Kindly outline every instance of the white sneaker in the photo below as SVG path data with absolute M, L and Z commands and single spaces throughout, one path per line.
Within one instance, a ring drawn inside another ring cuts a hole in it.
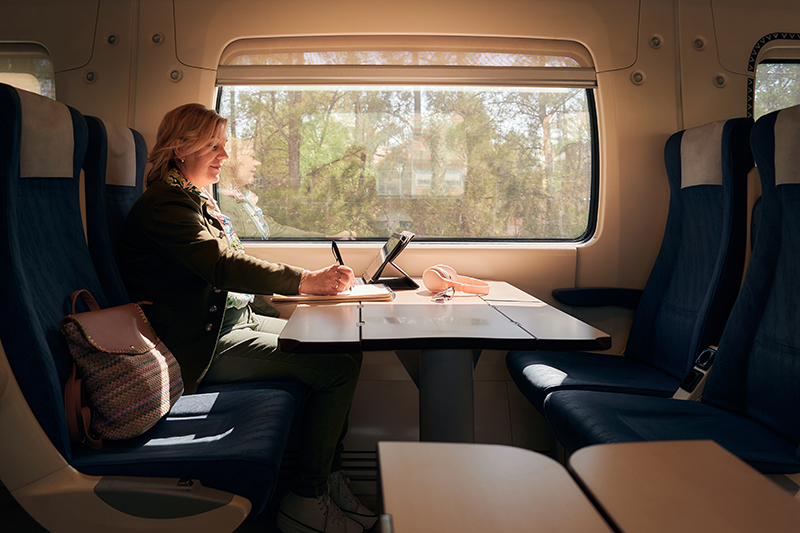
M 340 470 L 331 474 L 328 479 L 328 484 L 330 491 L 330 496 L 334 503 L 343 511 L 345 515 L 359 523 L 366 529 L 370 529 L 376 522 L 378 518 L 376 514 L 363 505 L 348 487 L 349 478 L 345 474 L 343 470 Z
M 328 491 L 318 498 L 303 498 L 290 491 L 281 502 L 277 517 L 277 527 L 283 533 L 363 533 L 364 529 L 360 524 L 346 517 L 338 507 L 332 502 Z

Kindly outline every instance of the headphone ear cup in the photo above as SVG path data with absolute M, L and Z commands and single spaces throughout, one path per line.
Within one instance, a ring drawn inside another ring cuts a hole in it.
M 449 273 L 442 269 L 440 264 L 435 266 L 430 267 L 425 270 L 423 274 L 423 283 L 427 289 L 434 292 L 438 292 L 446 288 L 451 285 L 449 278 Z
M 431 291 L 438 292 L 452 286 L 457 290 L 463 290 L 463 285 L 454 268 L 443 264 L 439 264 L 426 269 L 423 275 L 423 284 Z
M 423 274 L 423 283 L 427 289 L 433 292 L 438 292 L 452 286 L 457 290 L 473 294 L 485 295 L 489 293 L 489 284 L 481 280 L 464 276 L 458 276 L 455 269 L 447 265 L 439 264 L 427 268 Z

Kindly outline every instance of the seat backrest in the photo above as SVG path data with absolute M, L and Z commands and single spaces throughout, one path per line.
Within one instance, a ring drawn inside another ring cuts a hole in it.
M 694 358 L 707 346 L 717 344 L 736 297 L 742 276 L 746 243 L 746 175 L 754 164 L 748 141 L 753 119 L 737 118 L 708 124 L 673 134 L 665 144 L 665 161 L 670 187 L 670 202 L 663 242 L 635 313 L 625 355 L 650 364 L 681 380 L 691 368 Z
M 717 357 L 710 373 L 703 397 L 703 402 L 748 416 L 795 443 L 800 442 L 800 315 L 800 149 L 800 105 L 771 113 L 760 118 L 753 128 L 751 143 L 762 185 L 762 202 L 758 234 L 740 294 L 720 343 Z
M 14 375 L 28 404 L 45 433 L 66 460 L 72 460 L 64 412 L 63 388 L 72 366 L 72 360 L 59 326 L 61 320 L 69 311 L 69 294 L 78 289 L 88 289 L 103 308 L 108 304 L 90 257 L 81 221 L 79 194 L 80 171 L 87 145 L 87 127 L 83 116 L 75 110 L 48 98 L 0 84 L 0 213 L 0 257 L 0 298 L 5 310 L 0 325 L 0 337 Z
M 121 305 L 129 301 L 128 296 L 117 266 L 119 239 L 125 220 L 131 208 L 142 194 L 144 173 L 147 156 L 147 148 L 143 136 L 135 130 L 105 122 L 97 117 L 87 116 L 89 143 L 84 163 L 88 246 L 96 269 L 111 305 Z

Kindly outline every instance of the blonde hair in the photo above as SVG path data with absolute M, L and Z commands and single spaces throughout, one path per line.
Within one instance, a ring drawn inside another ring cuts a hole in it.
M 202 151 L 210 150 L 213 144 L 219 142 L 227 126 L 227 119 L 220 116 L 217 112 L 198 103 L 189 103 L 176 108 L 166 114 L 162 120 L 158 130 L 156 142 L 147 161 L 153 165 L 147 177 L 147 186 L 156 181 L 165 181 L 173 168 L 177 168 L 177 158 L 176 151 L 179 150 L 182 157 Z

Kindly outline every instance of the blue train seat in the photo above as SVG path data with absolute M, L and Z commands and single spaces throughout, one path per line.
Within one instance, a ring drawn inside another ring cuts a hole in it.
M 88 246 L 100 280 L 112 305 L 120 305 L 130 302 L 117 266 L 119 237 L 127 215 L 144 190 L 144 173 L 147 157 L 147 148 L 144 138 L 138 131 L 106 122 L 97 117 L 85 116 L 88 128 L 89 142 L 83 166 L 85 174 L 86 218 Z
M 79 528 L 94 531 L 233 531 L 250 512 L 259 513 L 273 494 L 286 441 L 298 405 L 292 392 L 278 389 L 243 388 L 205 392 L 181 398 L 168 415 L 146 434 L 128 441 L 107 443 L 98 451 L 70 444 L 64 415 L 63 386 L 73 364 L 58 323 L 69 310 L 69 296 L 75 289 L 88 289 L 103 307 L 112 304 L 87 247 L 80 209 L 80 172 L 89 142 L 89 129 L 83 116 L 74 109 L 43 97 L 0 84 L 0 209 L 4 214 L 0 222 L 0 299 L 9 311 L 0 325 L 0 480 L 29 514 L 50 531 L 73 531 Z
M 590 444 L 650 440 L 712 439 L 763 473 L 792 474 L 800 472 L 800 386 L 800 309 L 797 304 L 800 294 L 800 161 L 797 148 L 800 143 L 800 110 L 800 106 L 768 114 L 758 120 L 752 130 L 751 143 L 762 185 L 762 205 L 758 235 L 742 287 L 723 334 L 700 402 L 605 392 L 569 390 L 552 392 L 544 402 L 545 416 L 562 444 L 571 451 Z
M 546 396 L 554 391 L 569 389 L 624 392 L 665 397 L 672 396 L 702 350 L 717 343 L 734 302 L 741 281 L 746 243 L 746 175 L 754 164 L 748 142 L 753 119 L 738 118 L 709 124 L 672 134 L 665 146 L 665 162 L 670 188 L 670 202 L 665 232 L 660 250 L 637 307 L 623 357 L 586 352 L 510 351 L 506 358 L 508 369 L 519 389 L 541 413 Z M 553 291 L 558 299 L 574 305 L 598 305 L 607 296 L 616 297 L 610 304 L 621 305 L 636 299 L 628 290 L 580 289 Z

